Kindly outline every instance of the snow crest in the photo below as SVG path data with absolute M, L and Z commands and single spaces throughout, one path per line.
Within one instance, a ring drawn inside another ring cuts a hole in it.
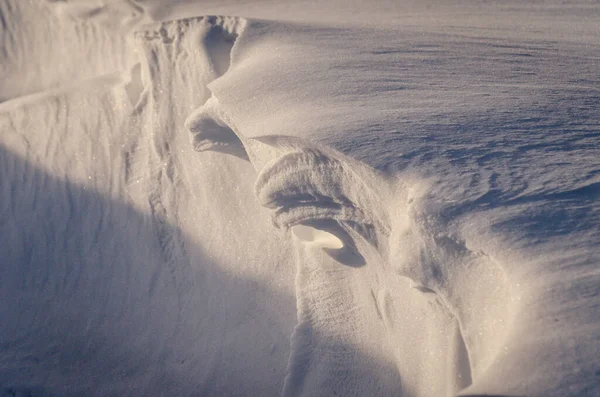
M 335 151 L 294 137 L 272 136 L 248 139 L 231 123 L 232 117 L 225 112 L 214 95 L 207 103 L 188 118 L 187 123 L 195 145 L 203 141 L 200 149 L 225 152 L 249 160 L 258 173 L 254 189 L 258 203 L 273 211 L 273 224 L 285 231 L 298 225 L 335 236 L 342 244 L 335 249 L 325 246 L 320 251 L 315 244 L 298 245 L 296 292 L 298 311 L 298 323 L 292 337 L 289 369 L 284 396 L 325 395 L 346 390 L 350 394 L 360 395 L 356 390 L 375 395 L 392 395 L 402 389 L 413 396 L 414 381 L 407 375 L 401 382 L 398 370 L 407 359 L 405 352 L 394 351 L 406 331 L 393 326 L 394 312 L 380 307 L 388 298 L 384 291 L 401 290 L 410 281 L 414 291 L 432 295 L 438 314 L 451 336 L 442 345 L 448 360 L 440 365 L 425 364 L 447 373 L 436 392 L 450 389 L 454 394 L 467 386 L 491 365 L 505 342 L 514 310 L 509 284 L 499 265 L 485 253 L 470 251 L 450 224 L 441 223 L 435 209 L 435 203 L 428 202 L 427 184 L 414 179 L 394 180 Z M 377 370 L 378 376 L 363 373 L 367 360 L 391 365 Z M 353 378 L 380 379 L 374 383 L 354 383 Z M 423 343 L 418 335 L 410 334 L 416 343 Z M 414 298 L 408 305 L 419 305 L 419 298 Z M 222 139 L 211 135 L 223 134 Z

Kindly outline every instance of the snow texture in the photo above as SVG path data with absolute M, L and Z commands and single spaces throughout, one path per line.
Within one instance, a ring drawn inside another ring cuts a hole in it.
M 600 97 L 600 7 L 595 1 L 489 2 L 466 0 L 448 2 L 376 1 L 367 3 L 118 0 L 28 1 L 0 0 L 0 395 L 13 396 L 335 396 L 595 396 L 600 394 Z

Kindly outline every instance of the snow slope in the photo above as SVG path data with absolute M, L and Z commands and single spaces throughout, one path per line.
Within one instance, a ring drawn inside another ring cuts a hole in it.
M 600 256 L 600 76 L 598 69 L 600 6 L 594 2 L 384 2 L 359 3 L 321 2 L 74 1 L 45 3 L 4 0 L 0 4 L 3 31 L 0 88 L 1 169 L 0 386 L 6 395 L 61 396 L 151 395 L 418 396 L 592 396 L 600 393 Z

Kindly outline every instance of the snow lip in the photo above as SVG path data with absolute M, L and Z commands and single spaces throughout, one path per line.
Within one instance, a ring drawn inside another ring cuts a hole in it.
M 312 227 L 299 224 L 291 228 L 292 233 L 300 240 L 306 243 L 313 244 L 319 247 L 338 250 L 344 247 L 343 241 L 333 234 L 323 230 Z

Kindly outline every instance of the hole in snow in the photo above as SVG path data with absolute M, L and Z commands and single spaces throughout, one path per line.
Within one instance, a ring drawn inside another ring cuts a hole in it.
M 207 110 L 203 107 L 188 117 L 185 123 L 186 127 L 192 136 L 192 142 L 194 149 L 199 152 L 208 151 L 213 151 L 225 153 L 233 155 L 244 160 L 248 160 L 248 156 L 242 143 L 238 137 L 229 126 L 213 114 L 210 108 Z
M 226 73 L 230 66 L 231 58 L 231 52 L 234 44 L 237 38 L 237 34 L 234 32 L 230 32 L 227 26 L 228 20 L 224 20 L 219 17 L 207 17 L 208 24 L 212 25 L 204 37 L 204 44 L 208 57 L 208 59 L 211 63 L 217 77 L 219 77 Z
M 303 225 L 296 225 L 291 228 L 293 234 L 300 240 L 307 243 L 311 243 L 323 248 L 336 249 L 340 249 L 344 247 L 342 240 L 336 236 L 326 231 Z

